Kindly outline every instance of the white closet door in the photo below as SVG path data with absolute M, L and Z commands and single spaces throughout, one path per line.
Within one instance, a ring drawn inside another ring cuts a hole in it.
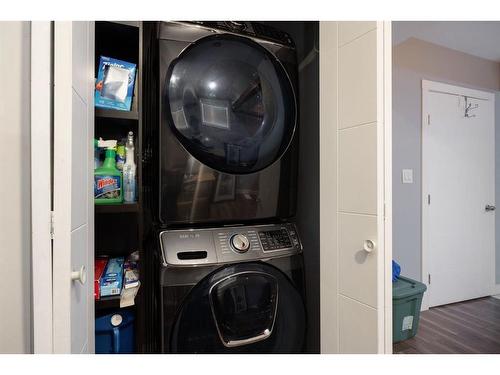
M 94 58 L 94 22 L 55 22 L 54 29 L 54 231 L 53 254 L 53 315 L 54 353 L 94 353 L 94 316 L 93 277 L 94 251 L 93 166 L 92 162 L 94 130 L 93 112 Z
M 335 334 L 328 334 L 322 342 L 322 352 L 359 353 L 385 353 L 391 340 L 388 336 L 386 303 L 391 300 L 387 278 L 388 262 L 384 247 L 385 216 L 384 212 L 385 188 L 385 137 L 384 126 L 386 106 L 384 83 L 388 56 L 384 48 L 384 23 L 370 22 L 338 22 L 320 26 L 322 44 L 320 57 L 324 53 L 334 57 L 336 61 L 325 61 L 319 70 L 336 69 L 336 79 L 322 80 L 321 122 L 322 138 L 325 149 L 320 151 L 323 174 L 333 168 L 330 161 L 335 158 L 337 175 L 322 184 L 321 202 L 328 202 L 326 195 L 336 191 L 337 200 L 329 206 L 335 210 L 334 218 L 330 212 L 321 215 L 322 225 L 322 286 L 332 278 L 337 280 L 328 283 L 336 289 L 336 295 L 321 293 L 322 303 L 331 310 L 322 309 L 322 327 L 327 327 L 328 318 L 336 320 Z M 331 233 L 336 233 L 336 247 L 328 245 L 324 238 L 331 238 Z M 331 126 L 335 126 L 336 134 L 331 133 Z M 333 275 L 324 271 L 336 270 Z M 335 232 L 328 227 L 335 224 Z M 336 34 L 336 39 L 327 37 Z M 337 94 L 330 94 L 335 89 Z
M 377 245 L 370 253 L 363 249 L 366 240 L 378 245 L 377 224 L 377 94 L 377 22 L 368 23 L 339 22 L 339 35 L 349 36 L 339 39 L 339 95 L 338 148 L 339 207 L 338 216 L 339 240 L 339 339 L 339 348 L 341 353 L 376 353 L 378 340 L 377 320 L 378 308 L 377 261 L 380 254 Z

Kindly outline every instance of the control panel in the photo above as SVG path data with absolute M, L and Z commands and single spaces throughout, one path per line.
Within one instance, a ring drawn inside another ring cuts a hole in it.
M 276 225 L 246 226 L 183 230 L 168 230 L 160 233 L 160 241 L 165 265 L 176 266 L 187 266 L 229 263 L 254 260 L 291 255 L 302 251 L 301 244 L 294 224 L 287 223 Z
M 293 47 L 294 44 L 289 34 L 268 25 L 256 22 L 228 21 L 192 21 L 191 23 L 208 28 L 250 36 L 270 40 Z

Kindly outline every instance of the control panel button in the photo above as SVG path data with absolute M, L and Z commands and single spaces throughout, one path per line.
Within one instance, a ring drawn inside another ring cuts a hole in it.
M 233 249 L 238 252 L 243 253 L 249 250 L 250 246 L 250 242 L 248 238 L 245 235 L 241 234 L 236 234 L 232 236 L 230 240 L 230 244 Z
M 292 248 L 292 243 L 289 235 L 287 229 L 277 229 L 279 230 L 259 231 L 259 237 L 264 251 L 281 250 Z

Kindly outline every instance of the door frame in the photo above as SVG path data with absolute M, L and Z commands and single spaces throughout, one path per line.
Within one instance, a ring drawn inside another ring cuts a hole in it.
M 422 228 L 421 239 L 422 243 L 421 248 L 421 271 L 422 282 L 427 286 L 428 290 L 424 295 L 422 303 L 421 310 L 424 311 L 429 309 L 429 300 L 431 291 L 429 287 L 428 278 L 430 266 L 430 257 L 428 231 L 428 211 L 426 202 L 428 193 L 427 184 L 426 163 L 428 163 L 425 146 L 427 123 L 427 113 L 428 99 L 425 93 L 432 90 L 439 91 L 448 91 L 452 88 L 456 88 L 477 93 L 493 94 L 493 103 L 495 99 L 494 93 L 487 90 L 475 89 L 464 86 L 435 81 L 427 80 L 423 79 L 421 83 L 422 90 L 421 137 L 422 135 L 421 148 L 422 177 L 421 186 L 421 224 Z M 491 293 L 500 292 L 500 285 L 493 284 Z M 495 233 L 494 234 L 494 243 L 496 242 Z M 493 278 L 495 273 L 493 269 Z
M 53 81 L 52 76 L 52 37 L 53 27 L 52 22 L 46 21 L 31 22 L 31 151 L 31 180 L 32 260 L 32 308 L 33 330 L 33 353 L 38 354 L 53 353 L 53 341 L 52 254 L 51 223 L 52 211 L 52 173 L 51 168 L 52 160 L 52 100 L 51 89 Z
M 383 236 L 384 240 L 383 247 L 383 256 L 379 256 L 379 292 L 382 296 L 379 305 L 384 311 L 379 326 L 384 333 L 383 341 L 379 346 L 384 348 L 384 354 L 393 354 L 393 309 L 392 286 L 392 263 L 393 255 L 392 242 L 393 238 L 392 229 L 392 188 L 393 184 L 392 161 L 392 21 L 378 22 L 377 48 L 384 52 L 378 54 L 377 69 L 377 101 L 378 123 L 384 125 L 379 127 L 378 141 L 378 175 L 383 177 L 383 181 L 379 181 L 378 203 L 378 212 L 383 214 L 378 215 L 379 236 Z

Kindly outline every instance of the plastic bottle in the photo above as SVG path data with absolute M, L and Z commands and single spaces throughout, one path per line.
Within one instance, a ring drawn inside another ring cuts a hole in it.
M 96 139 L 94 139 L 94 170 L 100 167 L 101 166 L 100 155 L 100 150 L 98 145 L 99 141 Z
M 125 162 L 125 146 L 122 144 L 118 144 L 116 154 L 116 166 L 118 170 L 123 170 L 123 166 Z
M 134 146 L 133 133 L 131 130 L 128 134 L 127 141 L 125 147 L 126 156 L 126 160 L 123 166 L 123 178 L 124 182 L 123 186 L 124 190 L 124 201 L 128 203 L 135 202 L 137 194 L 136 173 L 136 165 L 134 159 Z
M 122 183 L 123 181 L 121 172 L 116 167 L 116 141 L 107 141 L 99 140 L 99 147 L 107 147 L 103 165 L 95 170 L 94 175 L 94 198 L 95 204 L 119 204 L 123 202 Z

